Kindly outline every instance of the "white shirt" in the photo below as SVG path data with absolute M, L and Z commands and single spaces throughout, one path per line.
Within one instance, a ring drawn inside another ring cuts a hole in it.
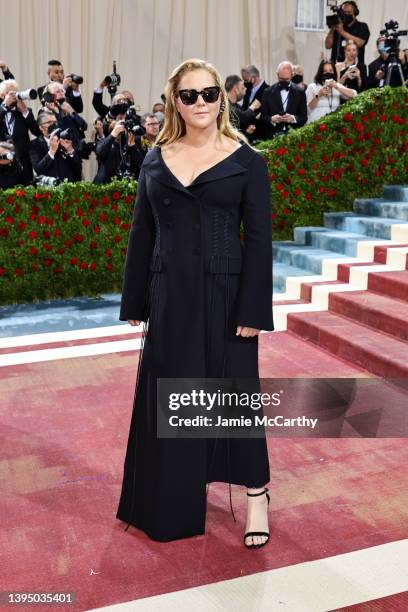
M 315 108 L 311 109 L 308 105 L 308 118 L 307 123 L 314 121 L 337 109 L 339 107 L 341 99 L 348 99 L 347 97 L 341 94 L 336 88 L 332 88 L 329 96 L 324 95 L 318 99 Z M 310 83 L 306 90 L 307 105 L 313 99 L 323 86 L 315 83 Z M 357 90 L 352 90 L 355 97 L 357 94 Z

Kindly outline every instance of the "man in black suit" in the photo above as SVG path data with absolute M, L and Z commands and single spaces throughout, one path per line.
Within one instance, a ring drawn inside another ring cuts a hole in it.
M 246 110 L 252 107 L 252 109 L 254 100 L 259 100 L 261 103 L 264 90 L 269 87 L 264 78 L 261 78 L 259 70 L 253 65 L 248 65 L 246 71 L 247 77 L 251 86 L 247 88 L 242 104 L 242 109 Z M 252 140 L 261 140 L 265 139 L 265 127 L 262 121 L 260 116 L 260 118 L 255 120 L 255 130 L 252 136 Z
M 10 72 L 9 68 L 4 60 L 0 60 L 0 69 L 2 70 L 3 74 L 5 80 L 10 79 L 14 79 L 14 75 Z M 2 82 L 2 79 L 0 79 L 0 82 Z
M 42 111 L 38 118 L 38 125 L 42 135 L 30 142 L 29 153 L 32 165 L 37 175 L 42 175 L 59 178 L 61 180 L 67 179 L 71 182 L 80 181 L 81 177 L 82 161 L 78 154 L 74 149 L 72 141 L 67 139 L 61 139 L 51 133 L 58 127 L 54 113 L 47 111 Z
M 55 114 L 58 126 L 62 130 L 70 128 L 73 135 L 73 143 L 75 148 L 78 148 L 80 141 L 84 138 L 88 125 L 81 115 L 77 114 L 67 99 L 65 90 L 62 84 L 55 82 L 50 82 L 45 88 L 43 96 L 48 98 L 44 103 L 44 107 Z
M 293 74 L 293 66 L 288 60 L 280 63 L 277 69 L 278 82 L 265 89 L 262 96 L 261 117 L 265 127 L 265 137 L 269 139 L 279 135 L 285 134 L 291 129 L 303 126 L 307 120 L 307 106 L 305 90 L 291 81 Z
M 26 105 L 24 101 L 17 98 L 18 84 L 14 79 L 8 79 L 0 83 L 0 141 L 12 140 L 16 149 L 16 156 L 22 167 L 21 182 L 26 185 L 32 181 L 33 177 L 33 172 L 31 163 L 28 152 L 28 147 L 30 142 L 29 131 L 35 136 L 39 136 L 40 132 L 32 112 Z
M 47 73 L 49 78 L 49 82 L 57 82 L 63 85 L 67 101 L 72 107 L 76 113 L 83 113 L 83 102 L 80 90 L 78 84 L 73 81 L 71 75 L 65 76 L 64 73 L 64 69 L 59 60 L 50 60 L 48 63 L 48 69 Z M 41 100 L 45 85 L 37 89 L 39 97 Z

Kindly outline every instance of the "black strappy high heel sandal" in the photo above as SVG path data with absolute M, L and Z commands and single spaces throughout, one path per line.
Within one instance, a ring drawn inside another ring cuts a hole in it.
M 258 532 L 252 531 L 254 532 L 246 532 L 244 535 L 244 543 L 245 547 L 250 548 L 259 548 L 263 546 L 268 543 L 269 539 L 269 533 L 265 532 Z M 267 538 L 264 543 L 258 544 L 253 544 L 247 545 L 246 542 L 246 538 L 250 536 L 267 536 Z M 269 507 L 270 497 L 268 493 L 267 494 L 268 488 L 266 487 L 265 486 L 264 491 L 257 493 L 248 493 L 247 491 L 247 496 L 257 496 L 262 495 L 265 493 L 267 498 L 268 504 Z

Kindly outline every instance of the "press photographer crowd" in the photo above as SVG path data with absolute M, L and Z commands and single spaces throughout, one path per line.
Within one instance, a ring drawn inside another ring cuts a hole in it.
M 48 62 L 48 82 L 43 86 L 22 91 L 7 63 L 0 60 L 4 80 L 0 80 L 0 189 L 30 184 L 55 185 L 66 179 L 73 182 L 82 180 L 82 163 L 94 153 L 98 168 L 93 183 L 109 183 L 113 177 L 131 177 L 137 179 L 143 159 L 155 140 L 163 124 L 165 107 L 165 97 L 153 105 L 151 112 L 138 114 L 133 93 L 125 89 L 119 90 L 121 80 L 114 61 L 112 73 L 104 78 L 93 94 L 92 105 L 96 114 L 91 141 L 86 139 L 87 123 L 82 116 L 84 108 L 81 92 L 82 76 L 72 73 L 66 75 L 60 61 L 53 59 Z M 341 104 L 365 90 L 388 85 L 394 87 L 408 85 L 408 48 L 401 49 L 400 38 L 408 33 L 399 29 L 396 21 L 388 21 L 376 40 L 378 55 L 366 66 L 365 48 L 370 36 L 369 26 L 358 19 L 359 9 L 355 2 L 344 2 L 338 6 L 336 0 L 327 0 L 333 14 L 327 17 L 328 30 L 324 46 L 332 54 L 318 63 L 313 83 L 305 84 L 302 67 L 283 60 L 277 67 L 275 84 L 268 84 L 254 65 L 243 67 L 240 73 L 226 76 L 225 87 L 228 96 L 231 121 L 248 139 L 251 144 L 277 137 L 284 137 L 287 133 L 336 110 Z M 35 117 L 28 104 L 37 98 L 42 106 Z M 102 101 L 105 89 L 112 100 L 109 106 Z

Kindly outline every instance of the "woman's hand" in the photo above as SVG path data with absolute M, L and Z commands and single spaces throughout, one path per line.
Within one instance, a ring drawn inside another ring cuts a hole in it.
M 132 326 L 138 326 L 141 322 L 142 321 L 134 320 L 128 320 L 128 323 Z
M 236 335 L 240 335 L 243 337 L 252 337 L 259 334 L 261 330 L 254 328 L 242 326 L 237 326 L 237 328 Z

